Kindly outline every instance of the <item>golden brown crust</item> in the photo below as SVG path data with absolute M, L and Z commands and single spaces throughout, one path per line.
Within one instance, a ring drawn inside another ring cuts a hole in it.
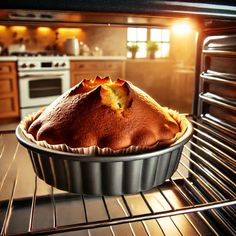
M 177 122 L 159 105 L 146 94 L 131 84 L 120 80 L 112 84 L 107 87 L 107 83 L 112 83 L 107 77 L 105 81 L 100 78 L 91 85 L 91 81 L 84 80 L 59 98 L 42 112 L 40 116 L 30 125 L 28 132 L 33 135 L 36 140 L 45 140 L 50 144 L 66 144 L 70 147 L 74 148 L 79 147 L 99 146 L 101 148 L 108 147 L 114 150 L 122 149 L 132 145 L 137 146 L 150 146 L 160 141 L 171 140 L 179 132 L 180 128 Z

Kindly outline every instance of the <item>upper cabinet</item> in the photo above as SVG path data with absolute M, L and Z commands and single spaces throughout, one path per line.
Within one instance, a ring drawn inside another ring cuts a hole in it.
M 71 62 L 70 66 L 71 70 L 71 86 L 75 85 L 84 79 L 93 79 L 97 76 L 105 77 L 108 76 L 115 80 L 119 78 L 121 79 L 125 79 L 125 61 L 123 60 L 115 60 L 109 61 L 103 60 L 99 60 L 79 61 L 75 60 Z
M 0 62 L 0 119 L 11 118 L 15 118 L 19 116 L 19 112 L 18 93 L 17 77 L 16 66 L 16 62 Z

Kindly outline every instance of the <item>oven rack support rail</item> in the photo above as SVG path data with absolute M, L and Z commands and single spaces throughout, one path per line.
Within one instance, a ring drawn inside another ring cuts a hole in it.
M 232 159 L 235 150 L 213 137 L 210 132 L 214 132 L 206 126 L 195 121 L 192 121 L 194 125 L 194 133 L 193 138 L 184 148 L 179 167 L 176 173 L 175 177 L 170 178 L 166 183 L 150 191 L 132 195 L 125 195 L 113 197 L 95 197 L 81 196 L 64 192 L 58 194 L 56 189 L 45 184 L 37 177 L 32 174 L 33 190 L 31 196 L 18 198 L 17 195 L 18 190 L 24 182 L 24 174 L 20 173 L 21 169 L 18 166 L 19 159 L 23 152 L 21 147 L 15 139 L 15 150 L 11 150 L 12 155 L 8 157 L 8 164 L 4 170 L 0 170 L 0 235 L 45 235 L 75 231 L 86 231 L 88 236 L 93 229 L 105 228 L 109 229 L 110 235 L 116 235 L 115 227 L 121 225 L 127 224 L 132 232 L 132 235 L 136 235 L 133 224 L 140 221 L 146 235 L 150 235 L 150 229 L 146 223 L 155 220 L 163 235 L 168 235 L 165 228 L 160 222 L 161 219 L 170 219 L 179 233 L 184 235 L 181 227 L 175 217 L 184 217 L 184 221 L 191 225 L 193 231 L 198 235 L 202 235 L 201 229 L 192 216 L 196 216 L 205 226 L 209 231 L 209 235 L 219 235 L 219 228 L 208 219 L 208 212 L 226 229 L 227 235 L 236 235 L 235 225 L 229 223 L 223 216 L 230 214 L 233 219 L 236 214 L 236 196 L 235 192 L 236 186 L 235 182 L 218 167 L 220 166 L 225 169 L 231 174 L 235 175 L 235 160 Z M 81 207 L 81 219 L 76 222 L 72 220 L 66 223 L 61 223 L 62 211 L 59 206 L 63 200 L 68 207 L 70 200 L 75 200 Z M 50 210 L 46 213 L 51 215 L 51 225 L 43 227 L 35 227 L 37 218 L 38 205 L 46 203 Z M 10 136 L 14 137 L 13 131 L 2 131 L 0 138 L 0 166 L 6 158 L 7 148 L 7 143 Z M 13 226 L 19 220 L 16 216 L 21 210 L 21 205 L 28 206 L 28 220 L 25 230 L 20 229 L 18 232 Z M 99 206 L 98 209 L 102 209 L 103 215 L 94 219 L 91 214 L 95 203 Z M 48 194 L 42 196 L 38 194 L 39 183 L 49 189 Z M 8 185 L 12 186 L 7 197 L 2 199 L 1 195 L 4 195 L 5 190 Z M 209 157 L 217 163 L 218 168 L 209 161 Z M 200 156 L 198 151 L 200 151 L 206 156 Z M 12 180 L 11 184 L 8 184 L 8 179 Z M 114 209 L 118 209 L 118 213 L 114 213 Z M 204 195 L 205 191 L 209 195 Z M 223 155 L 225 159 L 220 158 Z M 222 147 L 219 152 L 219 147 Z

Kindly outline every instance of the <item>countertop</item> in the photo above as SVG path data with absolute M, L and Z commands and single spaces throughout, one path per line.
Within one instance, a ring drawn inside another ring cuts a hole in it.
M 69 56 L 69 59 L 73 61 L 74 60 L 124 60 L 128 59 L 124 56 Z
M 128 59 L 124 56 L 68 56 L 69 60 L 74 61 L 79 60 L 83 61 L 86 60 L 90 61 L 89 60 L 93 61 L 91 60 L 111 60 L 109 61 L 114 60 L 124 60 Z M 16 56 L 0 56 L 0 62 L 3 61 L 1 62 L 8 61 L 17 61 L 18 57 Z
M 5 62 L 10 61 L 17 61 L 17 56 L 0 56 L 0 61 L 2 62 L 4 62 L 7 61 Z

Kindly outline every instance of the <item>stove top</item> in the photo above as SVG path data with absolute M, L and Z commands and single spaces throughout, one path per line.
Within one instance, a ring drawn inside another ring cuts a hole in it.
M 40 57 L 44 56 L 57 57 L 64 57 L 67 55 L 59 52 L 51 51 L 41 51 L 39 52 L 14 52 L 10 54 L 11 56 L 26 57 Z
M 65 54 L 61 54 L 57 52 L 38 52 L 34 53 L 28 52 L 19 52 L 12 54 L 18 57 L 17 61 L 18 61 L 17 65 L 18 69 L 18 71 L 26 71 L 47 70 L 63 70 L 67 69 L 68 70 L 70 68 L 69 63 L 69 58 Z

